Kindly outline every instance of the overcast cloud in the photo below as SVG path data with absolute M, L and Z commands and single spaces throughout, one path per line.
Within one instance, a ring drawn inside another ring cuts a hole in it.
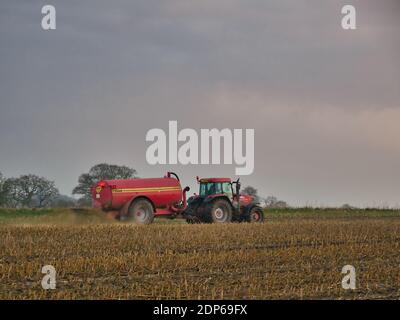
M 395 0 L 309 1 L 224 0 L 116 1 L 17 1 L 5 0 L 0 3 L 0 171 L 7 176 L 34 173 L 53 179 L 63 193 L 70 194 L 80 174 L 99 162 L 124 164 L 135 168 L 142 177 L 160 176 L 169 169 L 179 173 L 184 183 L 196 189 L 194 176 L 234 176 L 234 165 L 149 166 L 145 161 L 146 133 L 151 128 L 168 128 L 168 120 L 177 120 L 179 128 L 255 128 L 255 169 L 253 175 L 240 177 L 244 184 L 256 187 L 261 195 L 275 195 L 293 205 L 339 205 L 344 204 L 400 206 L 400 36 L 400 2 Z M 346 31 L 341 28 L 341 6 L 352 3 L 357 8 L 357 30 Z M 53 4 L 57 11 L 57 30 L 44 32 L 41 27 L 41 6 Z

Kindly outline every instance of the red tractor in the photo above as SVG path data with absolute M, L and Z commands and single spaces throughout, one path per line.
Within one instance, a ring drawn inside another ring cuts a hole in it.
M 193 196 L 188 199 L 187 206 L 183 213 L 188 223 L 221 223 L 234 221 L 241 222 L 264 222 L 264 217 L 263 210 L 252 196 L 248 195 L 240 194 L 240 186 L 239 179 L 233 182 L 228 178 L 214 178 L 202 179 L 196 178 L 200 186 L 199 194 Z

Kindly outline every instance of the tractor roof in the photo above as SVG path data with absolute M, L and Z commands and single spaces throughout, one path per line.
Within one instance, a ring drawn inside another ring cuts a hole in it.
M 214 182 L 229 182 L 230 184 L 231 180 L 230 178 L 203 178 L 199 180 L 201 183 Z

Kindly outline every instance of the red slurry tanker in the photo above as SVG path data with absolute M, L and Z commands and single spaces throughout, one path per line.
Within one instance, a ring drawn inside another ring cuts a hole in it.
M 168 216 L 173 218 L 177 215 L 183 212 L 187 205 L 186 198 L 186 193 L 191 189 L 187 187 L 182 190 L 178 176 L 175 173 L 169 172 L 162 178 L 127 179 L 119 180 L 104 180 L 100 181 L 92 188 L 93 206 L 107 212 L 112 212 L 118 218 L 122 220 L 131 219 L 140 224 L 148 224 L 152 222 L 155 216 Z
M 169 172 L 162 178 L 131 179 L 117 180 L 101 180 L 92 188 L 93 204 L 95 208 L 100 208 L 104 211 L 113 213 L 114 216 L 122 220 L 130 219 L 140 224 L 150 224 L 156 216 L 165 216 L 171 218 L 182 217 L 186 219 L 188 223 L 219 223 L 235 221 L 240 222 L 264 222 L 263 210 L 252 196 L 240 194 L 240 185 L 239 180 L 233 182 L 228 178 L 221 178 L 197 179 L 200 186 L 199 194 L 193 196 L 186 200 L 186 193 L 190 190 L 188 186 L 182 190 L 178 176 L 174 173 Z

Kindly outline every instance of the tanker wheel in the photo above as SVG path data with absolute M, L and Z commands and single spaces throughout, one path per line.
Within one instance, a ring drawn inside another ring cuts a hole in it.
M 262 208 L 258 207 L 253 207 L 250 211 L 247 218 L 247 221 L 251 223 L 260 223 L 264 222 L 264 214 Z
M 139 199 L 135 201 L 134 201 L 130 207 L 129 210 L 128 215 L 131 221 L 132 220 L 138 224 L 148 224 L 152 223 L 154 219 L 154 215 L 153 208 L 151 204 L 148 200 L 144 199 Z
M 232 216 L 232 208 L 230 204 L 227 200 L 223 199 L 219 199 L 219 200 L 214 201 L 211 207 L 210 214 L 210 215 L 212 222 L 217 223 L 222 223 L 231 222 L 233 217 Z

